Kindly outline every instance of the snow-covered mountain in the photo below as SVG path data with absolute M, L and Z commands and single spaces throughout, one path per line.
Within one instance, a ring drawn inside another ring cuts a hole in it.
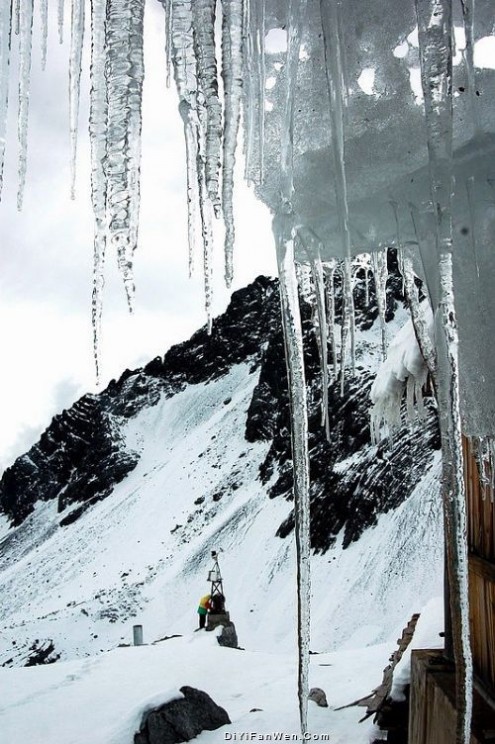
M 0 601 L 5 630 L 0 640 L 0 662 L 7 667 L 86 656 L 130 642 L 132 625 L 142 623 L 146 642 L 194 629 L 197 600 L 206 589 L 211 549 L 220 550 L 228 606 L 242 646 L 259 650 L 291 650 L 295 641 L 295 552 L 292 537 L 291 472 L 287 388 L 277 282 L 260 276 L 252 285 L 234 294 L 227 312 L 214 321 L 211 337 L 203 330 L 137 371 L 127 371 L 98 395 L 87 395 L 54 419 L 37 444 L 6 471 L 0 484 L 1 525 Z M 440 463 L 435 415 L 431 412 L 414 430 L 402 429 L 390 443 L 377 447 L 370 443 L 368 412 L 370 387 L 381 357 L 381 333 L 374 301 L 364 310 L 364 282 L 358 274 L 355 292 L 357 309 L 357 372 L 346 379 L 346 395 L 340 396 L 340 384 L 330 386 L 330 442 L 326 441 L 320 422 L 319 364 L 310 303 L 302 302 L 310 408 L 313 607 L 312 650 L 323 651 L 351 648 L 393 639 L 412 613 L 441 591 L 442 547 L 438 490 Z M 392 255 L 387 317 L 390 336 L 405 322 L 401 286 Z

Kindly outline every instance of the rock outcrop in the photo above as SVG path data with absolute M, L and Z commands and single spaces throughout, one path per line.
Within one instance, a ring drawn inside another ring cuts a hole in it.
M 199 735 L 204 730 L 213 731 L 231 722 L 226 711 L 215 703 L 207 693 L 185 685 L 180 690 L 184 698 L 173 700 L 146 713 L 141 724 L 140 729 L 134 736 L 134 744 L 175 744 L 188 741 Z

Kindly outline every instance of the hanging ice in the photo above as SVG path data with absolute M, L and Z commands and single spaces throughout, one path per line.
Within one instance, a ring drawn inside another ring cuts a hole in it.
M 208 115 L 203 93 L 198 88 L 197 66 L 195 48 L 195 32 L 193 8 L 191 0 L 173 0 L 171 8 L 172 16 L 172 58 L 175 78 L 179 99 L 179 111 L 183 121 L 186 145 L 189 252 L 189 270 L 192 271 L 197 219 L 201 222 L 205 292 L 205 303 L 209 331 L 211 327 L 211 254 L 212 248 L 211 203 L 206 182 L 206 133 Z M 166 7 L 166 1 L 161 3 Z M 210 39 L 212 31 L 208 33 Z
M 461 0 L 466 46 L 464 55 L 466 63 L 470 108 L 476 134 L 480 134 L 481 126 L 478 110 L 478 104 L 476 92 L 476 85 L 474 59 L 474 24 L 475 0 Z
M 326 278 L 326 298 L 328 339 L 330 343 L 332 351 L 332 371 L 331 382 L 335 381 L 337 377 L 337 366 L 338 362 L 337 353 L 337 342 L 335 330 L 336 328 L 335 303 L 335 271 L 337 267 L 337 262 L 334 258 L 333 260 L 327 261 L 323 264 L 324 274 Z
M 48 0 L 40 0 L 40 10 L 41 32 L 41 65 L 43 71 L 46 67 L 47 52 L 48 30 Z
M 165 46 L 166 68 L 166 84 L 167 88 L 170 87 L 172 62 L 172 0 L 165 0 L 163 4 L 165 11 Z
M 240 119 L 242 88 L 242 41 L 243 19 L 243 0 L 222 0 L 223 17 L 222 28 L 222 75 L 224 82 L 224 96 L 225 102 L 223 148 L 222 203 L 225 225 L 225 278 L 227 286 L 231 284 L 233 276 L 233 252 L 235 237 L 233 202 L 234 174 L 235 160 Z
M 259 184 L 262 179 L 263 140 L 261 127 L 264 122 L 264 100 L 265 96 L 264 83 L 264 27 L 265 13 L 264 0 L 245 0 L 244 5 L 243 30 L 244 40 L 244 67 L 245 83 L 243 87 L 244 94 L 245 166 L 244 176 L 248 182 Z
M 406 393 L 409 422 L 413 423 L 415 418 L 414 403 L 416 403 L 419 416 L 423 414 L 422 401 L 422 389 L 427 380 L 428 369 L 418 344 L 412 320 L 409 320 L 399 331 L 390 343 L 387 356 L 379 369 L 372 386 L 370 396 L 372 402 L 371 417 L 371 436 L 373 443 L 378 443 L 383 435 L 388 436 L 402 425 L 401 404 Z M 421 303 L 427 306 L 423 310 L 427 321 L 427 333 L 431 343 L 433 335 L 433 316 L 427 303 Z
M 59 43 L 61 44 L 63 43 L 64 25 L 64 8 L 65 0 L 58 0 L 57 15 L 58 25 Z
M 32 42 L 33 8 L 33 0 L 22 0 L 20 7 L 19 18 L 20 27 L 19 34 L 20 38 L 19 88 L 18 130 L 19 150 L 18 170 L 19 180 L 17 199 L 17 207 L 19 211 L 22 209 L 26 177 L 27 163 L 28 131 L 29 99 L 30 80 L 31 72 Z
M 472 695 L 472 659 L 469 638 L 469 616 L 466 511 L 464 487 L 459 388 L 458 333 L 453 290 L 452 239 L 452 195 L 454 187 L 452 148 L 453 126 L 452 97 L 452 27 L 451 4 L 448 0 L 416 0 L 419 37 L 422 83 L 425 105 L 430 174 L 431 197 L 434 206 L 439 284 L 439 323 L 443 339 L 439 346 L 438 364 L 439 368 L 437 391 L 439 406 L 443 461 L 443 492 L 447 545 L 447 565 L 449 581 L 453 647 L 456 671 L 457 744 L 469 744 L 471 737 Z
M 216 0 L 196 0 L 193 6 L 196 54 L 198 74 L 198 81 L 204 96 L 206 108 L 206 141 L 205 152 L 207 193 L 218 216 L 220 212 L 219 181 L 221 143 L 222 139 L 222 117 L 221 106 L 218 94 L 217 67 L 215 48 L 215 34 Z
M 106 147 L 107 103 L 105 81 L 105 51 L 106 0 L 91 0 L 91 90 L 89 128 L 91 148 L 91 187 L 92 203 L 95 221 L 92 311 L 93 335 L 93 346 L 97 381 L 100 373 L 100 341 L 106 241 L 106 200 L 107 188 L 104 167 Z
M 298 688 L 301 731 L 303 736 L 307 730 L 307 717 L 309 665 L 310 606 L 309 466 L 308 462 L 307 415 L 303 350 L 296 282 L 292 256 L 295 221 L 292 202 L 294 193 L 293 164 L 294 95 L 306 5 L 306 0 L 291 0 L 288 11 L 288 42 L 285 75 L 285 104 L 280 155 L 280 181 L 281 203 L 274 224 L 278 260 L 282 313 L 291 405 L 291 429 L 294 485 L 294 504 L 297 562 L 298 594 L 298 647 L 299 651 Z
M 299 659 L 298 672 L 298 686 L 301 729 L 304 734 L 307 730 L 307 711 L 309 667 L 310 603 L 310 538 L 309 473 L 307 406 L 302 332 L 297 285 L 294 263 L 294 247 L 292 238 L 294 222 L 293 215 L 280 213 L 273 221 L 273 229 L 276 243 L 283 328 L 286 357 L 291 415 L 291 434 L 294 484 L 294 510 L 297 563 L 298 652 Z
M 348 343 L 350 344 L 351 358 L 351 365 L 352 375 L 355 371 L 355 312 L 353 286 L 352 263 L 351 258 L 345 258 L 343 264 L 342 303 L 342 327 L 341 350 L 341 394 L 344 395 L 345 381 L 345 371 L 347 363 L 347 349 Z
M 325 288 L 321 253 L 322 249 L 321 242 L 314 232 L 310 228 L 298 227 L 295 234 L 296 239 L 301 245 L 307 256 L 310 263 L 316 301 L 316 311 L 317 323 L 316 334 L 320 358 L 322 399 L 321 408 L 322 415 L 321 422 L 325 429 L 327 438 L 330 439 L 328 401 L 328 388 L 329 384 L 328 371 L 328 341 L 325 302 Z
M 85 4 L 85 0 L 72 0 L 71 17 L 71 41 L 69 65 L 69 107 L 70 129 L 71 169 L 71 183 L 70 187 L 71 195 L 71 199 L 75 199 L 76 164 L 78 129 L 78 118 L 79 112 L 80 90 L 81 67 L 84 35 L 84 27 L 85 15 L 84 10 Z
M 386 248 L 372 253 L 372 264 L 373 268 L 376 298 L 381 325 L 382 341 L 382 349 L 383 359 L 385 359 L 387 354 L 386 308 L 387 307 L 386 292 L 386 287 L 388 276 L 388 270 L 387 261 L 388 251 Z
M 105 72 L 108 108 L 105 166 L 105 176 L 107 184 L 107 217 L 109 241 L 116 249 L 119 267 L 123 280 L 130 309 L 133 301 L 134 285 L 132 266 L 134 250 L 136 246 L 139 209 L 139 183 L 142 87 L 144 74 L 143 53 L 143 30 L 144 0 L 108 0 L 106 20 L 106 61 Z
M 10 55 L 11 38 L 12 7 L 10 2 L 1 3 L 0 10 L 0 199 L 2 194 L 4 161 L 5 155 L 7 118 L 8 108 Z

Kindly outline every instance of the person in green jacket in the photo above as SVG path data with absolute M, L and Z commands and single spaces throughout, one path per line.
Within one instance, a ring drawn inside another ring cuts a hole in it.
M 205 628 L 206 621 L 206 617 L 211 605 L 211 596 L 209 594 L 202 597 L 199 603 L 198 610 L 197 610 L 199 617 L 199 629 Z

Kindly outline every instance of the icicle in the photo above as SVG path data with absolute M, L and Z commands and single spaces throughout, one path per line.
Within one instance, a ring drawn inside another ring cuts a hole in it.
M 308 303 L 312 305 L 315 304 L 315 296 L 312 284 L 311 268 L 305 263 L 296 262 L 295 266 L 296 276 L 298 283 L 300 297 Z
M 197 88 L 196 61 L 194 47 L 193 17 L 191 0 L 161 0 L 165 10 L 169 13 L 167 20 L 169 27 L 169 44 L 174 72 L 174 76 L 179 97 L 179 110 L 184 126 L 186 155 L 188 226 L 189 266 L 189 277 L 193 272 L 196 241 L 196 225 L 198 220 L 199 190 L 198 157 L 199 144 L 198 139 L 198 130 L 199 122 L 196 114 L 197 102 Z
M 132 310 L 134 287 L 132 268 L 132 256 L 136 245 L 139 208 L 139 179 L 142 88 L 144 74 L 143 55 L 143 30 L 144 0 L 108 0 L 106 20 L 106 63 L 105 72 L 107 89 L 108 113 L 107 148 L 105 162 L 105 173 L 107 181 L 107 218 L 110 241 L 116 248 L 119 268 L 121 272 L 130 309 Z
M 294 187 L 293 182 L 293 129 L 294 97 L 303 25 L 307 4 L 306 0 L 290 0 L 288 19 L 288 43 L 285 76 L 285 106 L 282 130 L 280 163 L 281 211 L 274 221 L 274 229 L 277 245 L 282 311 L 292 413 L 291 426 L 294 479 L 294 490 L 298 576 L 298 647 L 299 651 L 298 680 L 299 707 L 301 730 L 303 738 L 307 730 L 307 715 L 309 664 L 310 608 L 310 584 L 309 567 L 310 545 L 309 522 L 309 478 L 307 428 L 307 413 L 301 328 L 297 295 L 294 291 L 295 277 L 292 254 L 293 248 L 291 229 L 294 225 L 294 219 L 292 203 Z
M 100 375 L 100 344 L 103 288 L 104 284 L 104 271 L 106 244 L 106 185 L 104 167 L 106 143 L 107 103 L 105 81 L 105 52 L 106 0 L 91 0 L 91 82 L 89 128 L 91 151 L 91 189 L 92 203 L 95 220 L 92 311 L 93 337 L 93 348 L 97 382 Z
M 172 24 L 173 22 L 172 17 L 173 9 L 172 0 L 165 0 L 164 4 L 165 14 L 165 46 L 166 68 L 166 87 L 169 88 L 171 81 L 172 55 Z
M 469 100 L 471 113 L 475 130 L 475 134 L 479 132 L 481 127 L 478 104 L 476 93 L 476 85 L 474 59 L 474 22 L 475 0 L 461 0 L 463 15 L 463 21 L 465 36 L 465 55 L 464 53 L 467 75 Z
M 337 0 L 320 0 L 320 5 L 325 51 L 326 71 L 330 102 L 331 138 L 334 163 L 335 167 L 335 189 L 343 256 L 350 260 L 351 254 L 351 244 L 345 163 L 344 122 L 344 108 L 347 96 L 343 71 L 343 50 L 339 30 L 341 26 L 339 7 Z
M 439 355 L 438 395 L 443 467 L 443 498 L 446 530 L 447 558 L 454 657 L 456 668 L 456 701 L 457 715 L 456 744 L 468 744 L 471 738 L 473 668 L 469 637 L 469 615 L 466 511 L 464 488 L 459 387 L 458 348 L 458 333 L 454 301 L 452 253 L 452 195 L 454 191 L 452 152 L 453 113 L 452 104 L 452 9 L 450 0 L 416 0 L 418 24 L 422 84 L 425 103 L 426 125 L 430 171 L 431 195 L 436 217 L 436 242 L 438 257 L 440 309 L 444 342 L 438 345 Z
M 381 326 L 382 340 L 382 354 L 384 360 L 386 358 L 387 348 L 386 311 L 387 304 L 386 295 L 386 287 L 388 276 L 387 256 L 388 252 L 387 248 L 372 253 L 372 263 L 374 275 L 376 298 Z
M 337 259 L 333 259 L 323 264 L 324 273 L 326 277 L 326 298 L 328 339 L 330 343 L 332 351 L 332 374 L 330 380 L 333 383 L 337 377 L 337 343 L 335 329 L 336 325 L 335 314 L 335 270 L 337 266 Z
M 307 0 L 290 0 L 289 7 L 287 56 L 285 68 L 285 104 L 281 143 L 281 189 L 282 199 L 291 209 L 294 188 L 293 179 L 293 133 L 294 101 L 301 42 L 307 4 Z
M 343 73 L 343 53 L 339 30 L 341 26 L 339 7 L 336 0 L 320 1 L 320 6 L 325 50 L 326 72 L 329 91 L 332 147 L 335 170 L 335 193 L 344 260 L 343 304 L 342 340 L 341 349 L 341 390 L 344 390 L 344 377 L 347 337 L 351 336 L 351 352 L 353 373 L 355 368 L 355 327 L 351 256 L 351 244 L 345 163 L 344 124 L 344 109 L 346 98 L 346 92 Z
M 69 108 L 70 130 L 71 170 L 71 181 L 70 188 L 71 198 L 75 200 L 76 162 L 77 152 L 78 120 L 80 96 L 80 89 L 81 67 L 84 36 L 84 4 L 85 0 L 72 0 L 71 19 L 71 40 L 69 64 Z
M 199 201 L 197 162 L 198 155 L 196 135 L 194 126 L 190 123 L 186 113 L 184 125 L 186 148 L 186 178 L 188 217 L 188 263 L 189 277 L 192 276 L 194 269 L 194 261 L 196 242 L 196 225 L 198 221 L 197 208 Z
M 265 53 L 265 38 L 266 34 L 265 21 L 265 0 L 258 0 L 259 6 L 259 14 L 260 16 L 259 23 L 257 51 L 258 73 L 259 95 L 258 115 L 259 119 L 258 127 L 259 131 L 259 140 L 260 182 L 263 183 L 264 173 L 264 150 L 265 128 L 265 98 L 266 76 Z
M 19 35 L 20 31 L 20 16 L 21 0 L 13 0 L 14 6 L 14 29 L 15 35 Z M 6 5 L 9 3 L 3 3 Z
M 3 173 L 6 143 L 7 116 L 8 110 L 10 54 L 11 41 L 12 6 L 10 2 L 1 3 L 0 10 L 0 199 L 1 199 L 3 183 Z
M 403 248 L 402 253 L 402 275 L 405 293 L 407 300 L 416 337 L 422 355 L 427 365 L 429 373 L 435 378 L 437 369 L 436 352 L 435 347 L 428 328 L 429 324 L 424 311 L 423 303 L 420 303 L 418 289 L 415 282 L 415 276 L 412 259 L 407 250 Z
M 347 363 L 347 346 L 350 339 L 351 363 L 352 374 L 355 375 L 355 311 L 353 289 L 352 262 L 350 258 L 345 258 L 343 264 L 342 304 L 342 325 L 341 354 L 341 394 L 344 395 L 345 377 L 345 371 Z
M 44 72 L 46 67 L 47 53 L 48 27 L 48 0 L 40 0 L 40 10 L 41 32 L 41 67 Z
M 195 0 L 193 7 L 194 31 L 199 86 L 204 96 L 206 108 L 206 143 L 205 160 L 207 192 L 215 211 L 216 216 L 220 216 L 219 181 L 220 157 L 222 134 L 222 117 L 221 106 L 218 94 L 217 67 L 215 52 L 215 16 L 216 0 Z
M 32 46 L 33 4 L 33 0 L 23 0 L 20 9 L 20 55 L 19 78 L 19 99 L 18 122 L 19 157 L 18 166 L 19 184 L 17 198 L 17 209 L 22 211 L 27 165 L 27 145 L 29 105 L 29 95 L 31 68 Z
M 260 30 L 262 23 L 260 8 L 264 0 L 245 0 L 244 5 L 243 30 L 244 40 L 244 68 L 245 72 L 244 103 L 245 138 L 244 142 L 245 160 L 244 178 L 249 182 L 259 184 L 262 178 L 261 159 L 261 152 L 263 145 L 259 128 L 261 115 L 261 110 L 264 106 L 265 91 L 261 89 L 261 56 L 264 52 L 264 36 Z
M 316 335 L 318 342 L 322 380 L 322 396 L 321 411 L 322 415 L 321 422 L 328 440 L 330 439 L 328 402 L 328 390 L 329 382 L 327 353 L 328 355 L 328 338 L 325 305 L 325 291 L 323 269 L 321 257 L 322 248 L 320 238 L 308 227 L 298 227 L 296 237 L 306 252 L 310 263 L 316 302 L 318 329 Z
M 195 244 L 196 225 L 199 210 L 203 242 L 203 260 L 205 291 L 205 303 L 207 316 L 208 332 L 212 329 L 211 308 L 211 274 L 212 268 L 211 253 L 212 249 L 211 202 L 208 193 L 206 169 L 207 149 L 208 145 L 205 134 L 208 118 L 208 113 L 202 93 L 198 92 L 197 65 L 195 50 L 193 5 L 191 0 L 172 0 L 172 56 L 174 75 L 179 96 L 179 111 L 183 121 L 186 145 L 187 167 L 188 232 L 189 238 L 189 272 L 192 273 Z M 211 61 L 211 51 L 205 57 Z M 161 0 L 165 8 L 168 0 Z M 211 40 L 211 28 L 207 35 Z
M 367 307 L 369 303 L 369 274 L 371 270 L 371 255 L 368 253 L 361 253 L 356 256 L 353 260 L 353 275 L 357 276 L 358 271 L 361 270 L 364 272 L 365 296 L 365 306 Z
M 64 29 L 64 8 L 65 0 L 58 0 L 58 4 L 57 17 L 58 25 L 59 43 L 61 44 L 63 43 Z
M 294 266 L 294 249 L 292 237 L 293 218 L 291 214 L 282 214 L 276 216 L 273 222 L 273 228 L 276 243 L 283 328 L 284 335 L 291 415 L 291 431 L 294 485 L 294 510 L 297 563 L 298 652 L 299 656 L 298 678 L 299 708 L 302 734 L 307 733 L 307 710 L 309 666 L 310 602 L 311 597 L 310 574 L 310 522 L 308 433 L 306 387 L 304 367 L 303 342 L 296 278 Z
M 202 230 L 203 254 L 203 267 L 205 302 L 205 308 L 207 319 L 207 332 L 211 335 L 212 329 L 212 315 L 211 311 L 212 297 L 212 256 L 213 244 L 212 221 L 212 204 L 208 194 L 206 171 L 206 143 L 204 138 L 200 137 L 199 141 L 200 145 L 198 153 L 198 164 L 197 169 L 199 177 L 199 205 Z
M 225 225 L 225 281 L 229 288 L 233 277 L 233 253 L 235 234 L 233 204 L 234 170 L 240 115 L 243 70 L 242 59 L 243 0 L 222 0 L 223 17 L 222 30 L 222 75 L 224 83 L 225 112 L 224 117 L 223 160 L 222 203 Z

